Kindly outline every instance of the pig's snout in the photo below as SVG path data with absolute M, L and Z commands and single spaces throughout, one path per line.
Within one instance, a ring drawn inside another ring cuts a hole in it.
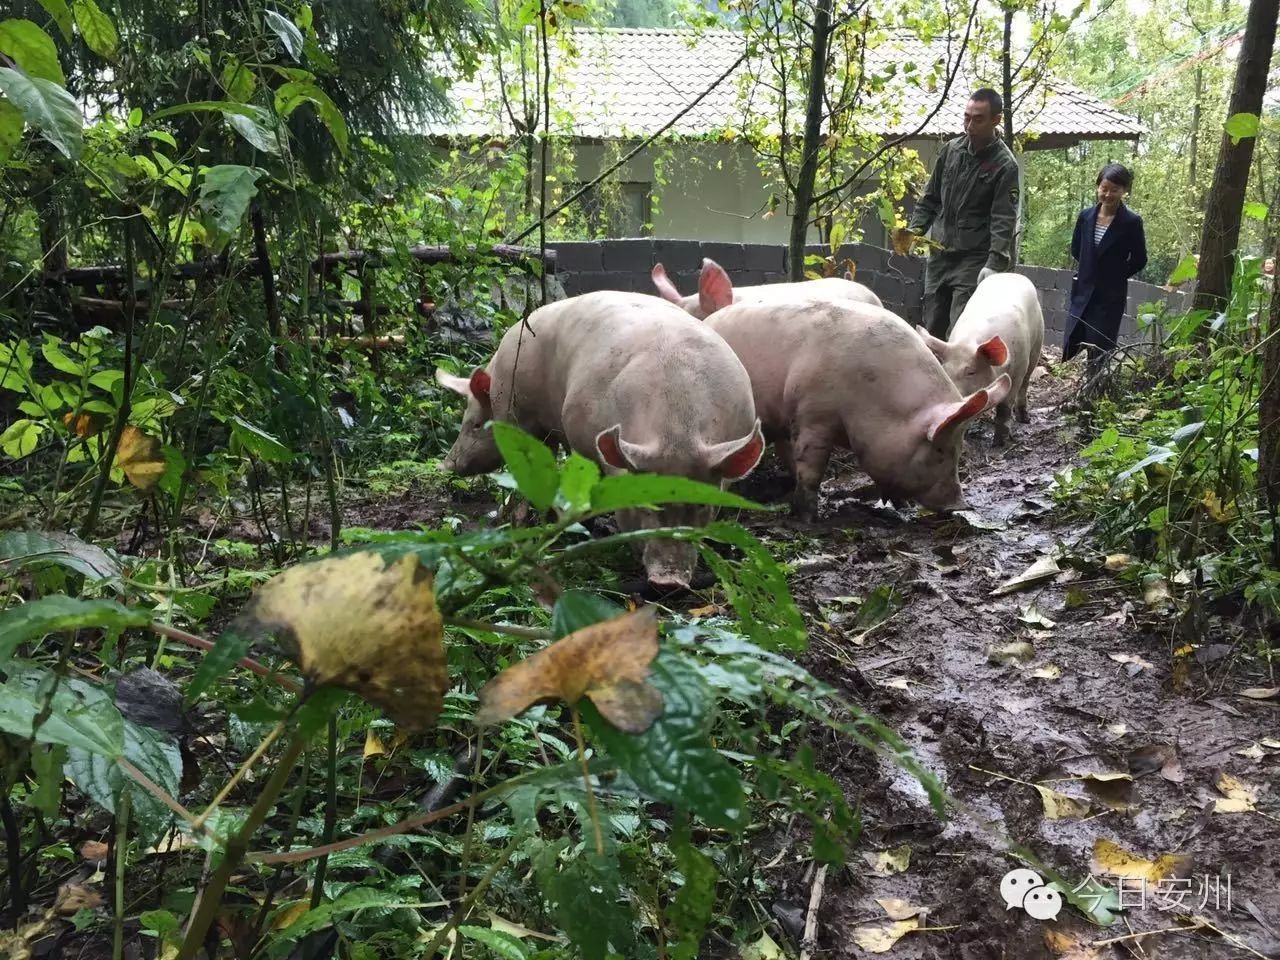
M 689 589 L 690 585 L 687 578 L 672 574 L 655 574 L 648 577 L 647 582 L 649 589 L 657 594 L 667 594 Z

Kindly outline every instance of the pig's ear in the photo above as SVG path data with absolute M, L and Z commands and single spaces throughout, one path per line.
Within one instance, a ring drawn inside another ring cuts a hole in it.
M 977 350 L 978 355 L 990 365 L 994 367 L 1003 366 L 1008 360 L 1008 349 L 1002 338 L 997 335 L 978 345 Z
M 1005 399 L 1012 389 L 1012 381 L 1010 375 L 1006 372 L 991 383 L 985 390 L 988 396 L 987 409 L 991 408 Z
M 710 448 L 710 460 L 716 473 L 724 480 L 732 482 L 745 478 L 756 467 L 764 452 L 765 444 L 760 420 L 757 418 L 752 431 L 747 437 L 715 445 Z
M 699 307 L 706 316 L 733 303 L 734 299 L 732 282 L 724 269 L 713 260 L 706 258 L 703 262 L 699 280 Z
M 470 397 L 471 393 L 470 382 L 468 378 L 461 377 L 450 374 L 441 368 L 437 368 L 435 372 L 435 379 L 440 385 L 465 397 Z
M 958 402 L 940 405 L 934 409 L 932 418 L 927 430 L 927 439 L 932 443 L 941 443 L 951 436 L 955 429 L 999 403 L 1007 396 L 1011 388 L 1011 379 L 1006 372 L 998 378 L 987 388 L 978 390 Z
M 436 371 L 434 376 L 439 384 L 465 397 L 474 397 L 486 408 L 490 406 L 491 378 L 490 374 L 482 367 L 476 367 L 469 378 L 460 377 L 449 374 L 439 367 Z
M 651 278 L 660 296 L 664 299 L 678 305 L 682 305 L 683 299 L 678 290 L 669 278 L 662 264 L 658 263 L 652 268 Z
M 606 464 L 620 470 L 637 471 L 633 455 L 635 451 L 634 446 L 621 438 L 621 424 L 616 424 L 598 434 L 595 439 L 596 448 L 601 461 Z
M 921 339 L 934 355 L 941 360 L 945 358 L 948 346 L 947 342 L 935 337 L 923 326 L 917 325 L 916 330 Z

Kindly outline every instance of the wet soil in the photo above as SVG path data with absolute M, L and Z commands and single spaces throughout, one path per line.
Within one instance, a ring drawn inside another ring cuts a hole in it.
M 906 935 L 886 954 L 900 959 L 1027 960 L 1056 956 L 1182 958 L 1280 957 L 1280 748 L 1280 697 L 1253 700 L 1240 690 L 1276 686 L 1252 657 L 1261 641 L 1233 619 L 1209 615 L 1193 635 L 1147 605 L 1140 589 L 1117 579 L 1095 560 L 1087 523 L 1065 521 L 1051 506 L 1050 483 L 1082 445 L 1062 404 L 1074 383 L 1047 375 L 1032 386 L 1032 423 L 1017 427 L 1012 445 L 993 449 L 989 418 L 967 438 L 965 490 L 974 512 L 1000 530 L 915 518 L 866 501 L 865 478 L 847 466 L 824 484 L 819 522 L 754 525 L 759 536 L 806 545 L 790 587 L 810 618 L 812 643 L 805 666 L 896 729 L 968 812 L 940 824 L 919 784 L 891 764 L 836 742 L 817 743 L 819 767 L 837 778 L 863 813 L 862 858 L 826 874 L 814 957 L 870 957 L 854 937 L 891 922 L 877 900 L 896 899 L 927 909 L 920 930 Z M 1186 858 L 1163 883 L 1124 882 L 1125 913 L 1105 930 L 1066 905 L 1054 921 L 1038 920 L 1001 899 L 1001 877 L 1024 864 L 1008 854 L 1003 836 L 1021 844 L 1074 884 L 1103 873 L 1092 864 L 1095 842 L 1107 839 L 1144 861 L 1175 853 Z M 810 909 L 817 872 L 800 846 L 784 855 L 773 877 L 781 903 L 802 917 Z M 840 623 L 848 603 L 888 584 L 906 601 L 891 618 L 864 636 Z M 1027 590 L 992 596 L 997 587 L 1056 549 L 1064 572 Z M 1257 811 L 1215 813 L 1219 778 L 1225 771 L 1257 792 Z M 1078 817 L 1049 819 L 1034 782 L 1090 804 Z M 905 845 L 911 849 L 907 870 L 880 877 L 867 860 Z M 992 663 L 990 650 L 1017 641 L 1030 641 L 1035 653 L 1027 662 Z M 769 495 L 781 478 L 765 473 L 745 495 Z M 1118 773 L 1132 776 L 1088 789 L 1083 774 Z M 1193 926 L 1192 915 L 1217 927 L 1140 936 L 1145 931 Z

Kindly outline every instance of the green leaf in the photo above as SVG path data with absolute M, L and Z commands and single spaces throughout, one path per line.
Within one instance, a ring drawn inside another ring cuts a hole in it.
M 66 41 L 70 42 L 73 38 L 72 29 L 72 14 L 65 0 L 37 0 L 55 22 Z
M 68 752 L 65 772 L 82 792 L 110 813 L 115 814 L 124 791 L 128 790 L 130 795 L 131 821 L 135 824 L 142 842 L 149 843 L 157 839 L 170 823 L 172 814 L 163 803 L 125 773 L 115 759 L 72 747 Z M 123 719 L 124 743 L 123 756 L 154 782 L 172 796 L 177 794 L 182 771 L 182 760 L 177 745 L 169 740 L 159 731 Z
M 176 150 L 178 146 L 177 142 L 173 135 L 163 130 L 153 130 L 145 133 L 143 137 L 163 143 Z M 158 170 L 152 173 L 153 179 L 158 172 Z
M 66 80 L 60 64 L 54 42 L 40 26 L 30 20 L 20 19 L 0 20 L 0 52 L 12 59 L 20 69 L 30 77 L 44 79 L 65 87 Z
M 1167 280 L 1169 285 L 1175 285 L 1197 277 L 1198 264 L 1194 254 L 1186 254 L 1179 262 Z
M 528 960 L 532 955 L 531 950 L 512 934 L 490 928 L 467 925 L 462 925 L 457 928 L 460 934 L 485 946 L 495 955 L 506 960 Z
M 227 629 L 218 638 L 213 648 L 206 653 L 186 690 L 187 702 L 194 702 L 216 680 L 227 672 L 246 656 L 252 644 L 252 637 Z
M 33 747 L 30 754 L 30 760 L 35 777 L 36 785 L 26 802 L 49 819 L 57 816 L 62 796 L 63 770 L 67 749 L 60 745 L 46 747 Z
M 288 463 L 294 459 L 294 453 L 277 439 L 260 428 L 235 415 L 232 419 L 233 452 L 240 452 L 240 448 L 267 462 Z
M 355 887 L 346 891 L 334 901 L 323 903 L 318 907 L 307 912 L 283 930 L 273 932 L 272 937 L 274 941 L 291 941 L 330 925 L 335 918 L 361 910 L 370 909 L 381 911 L 420 906 L 418 899 L 394 890 L 385 890 L 372 887 Z
M 24 127 L 24 122 L 22 114 L 15 106 L 6 99 L 0 98 L 0 166 L 6 164 L 21 141 Z
M 84 375 L 84 366 L 73 361 L 61 350 L 60 342 L 56 337 L 46 336 L 42 348 L 42 352 L 45 358 L 56 370 L 79 377 Z
M 255 118 L 260 108 L 247 104 L 243 104 L 230 101 L 196 101 L 163 108 L 150 115 L 147 121 L 152 122 L 170 117 L 189 113 L 218 112 L 225 114 L 237 114 Z
M 121 370 L 107 370 L 96 373 L 89 378 L 90 384 L 109 393 L 113 391 L 117 384 L 121 383 L 124 378 L 124 372 Z
M 112 21 L 100 8 L 94 0 L 73 0 L 73 10 L 76 23 L 87 45 L 97 54 L 108 60 L 115 60 L 118 51 L 119 39 L 116 28 Z
M 1255 201 L 1245 202 L 1243 209 L 1243 215 L 1247 218 L 1259 221 L 1265 221 L 1269 214 L 1269 209 L 1267 205 L 1263 203 Z
M 181 927 L 181 922 L 173 913 L 167 910 L 153 910 L 143 912 L 139 915 L 138 919 L 142 928 L 153 931 L 161 936 L 178 931 Z
M 672 960 L 696 960 L 704 931 L 714 915 L 715 891 L 718 875 L 714 862 L 689 842 L 687 826 L 683 825 L 673 836 L 669 845 L 684 882 L 667 910 L 668 923 L 678 938 L 669 951 Z
M 242 103 L 248 103 L 252 98 L 258 80 L 252 70 L 234 57 L 228 57 L 221 75 L 221 84 L 224 90 L 232 100 Z
M 248 117 L 237 114 L 231 114 L 226 117 L 227 122 L 251 145 L 256 149 L 272 155 L 280 155 L 280 146 L 276 136 L 272 131 L 262 124 Z
M 291 81 L 278 88 L 275 94 L 276 111 L 283 117 L 289 117 L 296 108 L 306 101 L 315 105 L 318 114 L 342 154 L 347 154 L 349 135 L 346 122 L 336 105 L 326 93 L 314 83 L 305 81 Z
M 599 467 L 593 462 L 574 451 L 566 460 L 561 470 L 559 491 L 556 501 L 558 507 L 576 513 L 589 511 L 591 504 L 591 492 L 600 478 Z
M 807 632 L 803 618 L 793 600 L 784 573 L 767 548 L 741 526 L 727 522 L 713 522 L 706 527 L 707 537 L 736 547 L 744 556 L 736 565 L 722 557 L 706 543 L 699 543 L 699 549 L 710 570 L 716 575 L 749 637 L 763 648 L 802 651 L 807 648 Z
M 578 948 L 583 960 L 605 960 L 611 949 L 614 955 L 633 956 L 632 946 L 634 937 L 631 919 L 619 905 L 623 897 L 617 862 L 609 857 L 602 857 L 593 851 L 581 853 L 570 862 L 561 866 L 557 854 L 563 844 L 553 844 L 541 851 L 536 862 L 539 883 L 544 896 L 551 906 L 555 920 Z
M 29 566 L 50 563 L 73 570 L 92 580 L 107 580 L 121 576 L 124 570 L 118 562 L 97 545 L 83 541 L 71 534 L 55 531 L 13 530 L 0 535 L 0 561 L 8 565 L 10 571 Z
M 1237 113 L 1228 118 L 1223 127 L 1224 131 L 1231 139 L 1233 145 L 1238 145 L 1241 140 L 1256 137 L 1261 125 L 1261 119 L 1259 115 L 1251 113 Z
M 38 742 L 62 745 L 110 757 L 120 757 L 124 746 L 123 718 L 104 690 L 77 678 L 59 677 L 43 666 L 22 661 L 10 661 L 4 668 L 9 677 L 0 687 L 0 730 L 23 739 L 35 738 Z M 35 720 L 43 716 L 44 720 L 37 728 Z
M 35 450 L 44 431 L 44 426 L 32 420 L 23 418 L 16 420 L 0 434 L 0 450 L 13 459 L 21 459 L 27 456 Z
M 548 447 L 514 425 L 498 421 L 491 425 L 497 445 L 520 491 L 535 508 L 546 511 L 551 507 L 560 484 L 560 478 L 555 456 Z
M 63 87 L 47 79 L 27 76 L 13 69 L 0 67 L 0 90 L 22 114 L 26 122 L 68 159 L 78 160 L 83 150 L 83 117 L 76 103 Z
M 91 600 L 55 594 L 12 607 L 0 613 L 0 664 L 8 659 L 19 645 L 39 639 L 51 633 L 77 629 L 97 627 L 112 630 L 148 625 L 152 618 L 149 611 L 138 608 L 127 608 L 111 600 L 99 599 Z
M 551 631 L 553 640 L 557 640 L 572 633 L 592 625 L 621 615 L 624 611 L 613 603 L 599 596 L 580 590 L 567 590 L 557 600 L 553 609 Z
M 266 25 L 280 40 L 292 59 L 296 62 L 301 62 L 304 41 L 303 36 L 296 25 L 275 11 L 269 10 L 265 15 Z
M 585 700 L 579 706 L 607 756 L 625 771 L 648 796 L 699 816 L 708 824 L 737 832 L 746 824 L 749 813 L 739 772 L 709 744 L 711 693 L 695 669 L 678 657 L 663 651 L 653 663 L 648 681 L 663 694 L 663 712 L 646 733 L 635 736 L 625 734 L 601 718 L 594 706 Z
M 217 165 L 205 169 L 200 189 L 200 205 L 211 216 L 216 227 L 226 239 L 237 233 L 252 199 L 257 193 L 257 180 L 266 172 L 262 169 L 240 165 Z
M 744 509 L 763 510 L 769 509 L 730 492 L 721 490 L 716 486 L 677 476 L 636 473 L 605 476 L 591 491 L 592 512 L 605 513 L 623 508 L 653 506 L 671 503 L 700 504 Z

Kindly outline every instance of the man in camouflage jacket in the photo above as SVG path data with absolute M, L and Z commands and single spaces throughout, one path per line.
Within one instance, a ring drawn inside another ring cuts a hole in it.
M 1017 162 L 1010 149 L 996 134 L 1002 119 L 1003 99 L 993 90 L 985 88 L 975 91 L 966 106 L 964 117 L 965 136 L 945 142 L 924 191 L 914 210 L 907 228 L 900 232 L 900 241 L 907 244 L 933 227 L 933 239 L 940 249 L 934 249 L 927 261 L 925 283 L 925 324 L 932 335 L 944 340 L 979 282 L 990 274 L 1011 269 L 1019 199 L 1019 172 Z

